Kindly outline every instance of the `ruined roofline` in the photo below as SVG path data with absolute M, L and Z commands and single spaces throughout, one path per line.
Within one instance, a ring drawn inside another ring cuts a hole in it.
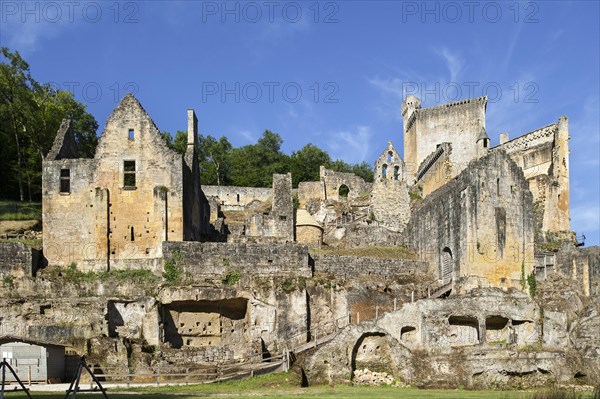
M 429 107 L 420 107 L 415 110 L 416 113 L 421 113 L 425 111 L 436 110 L 440 109 L 453 107 L 458 106 L 474 103 L 482 103 L 487 106 L 487 96 L 482 96 L 478 97 L 461 100 L 433 106 Z
M 417 210 L 426 204 L 433 202 L 439 202 L 441 197 L 446 193 L 454 189 L 459 182 L 463 180 L 465 176 L 486 163 L 493 157 L 502 157 L 506 159 L 509 164 L 511 164 L 511 168 L 520 176 L 525 189 L 529 190 L 529 186 L 522 169 L 517 164 L 504 149 L 501 148 L 496 151 L 489 152 L 483 157 L 470 161 L 467 167 L 456 176 L 451 179 L 446 183 L 426 196 L 418 207 Z
M 506 143 L 499 144 L 491 148 L 493 151 L 493 149 L 497 149 L 505 146 L 509 144 L 514 144 L 520 140 L 522 140 L 528 136 L 534 134 L 539 133 L 547 129 L 555 128 L 551 130 L 553 132 L 558 128 L 558 124 L 559 124 L 560 119 L 559 117 L 559 121 L 550 124 L 536 129 L 519 136 L 516 137 L 505 142 Z M 564 116 L 560 118 L 566 118 L 565 116 Z
M 124 96 L 119 103 L 113 110 L 106 120 L 102 132 L 98 137 L 98 144 L 94 156 L 95 160 L 99 156 L 98 152 L 99 152 L 105 134 L 110 123 L 117 118 L 117 116 L 125 105 L 130 102 L 140 109 L 144 116 L 147 117 L 151 125 L 149 130 L 152 132 L 153 128 L 156 134 L 152 135 L 161 147 L 172 155 L 181 158 L 182 162 L 184 162 L 184 155 L 180 154 L 176 151 L 168 147 L 160 135 L 160 131 L 152 118 L 139 101 L 132 93 L 128 92 Z
M 437 161 L 442 155 L 442 154 L 447 151 L 449 155 L 451 151 L 451 143 L 444 142 L 439 144 L 435 151 L 429 154 L 421 163 L 418 168 L 415 180 L 418 182 Z
M 44 162 L 49 161 L 54 161 L 64 159 L 78 159 L 77 146 L 75 140 L 71 119 L 64 118 L 62 121 L 54 139 L 52 147 L 43 159 Z

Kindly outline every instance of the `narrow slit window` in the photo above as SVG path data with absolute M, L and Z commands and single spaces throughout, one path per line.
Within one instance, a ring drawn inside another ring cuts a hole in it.
M 134 129 L 129 129 L 128 132 L 128 139 L 130 140 L 134 140 L 135 136 L 135 132 Z
M 132 242 L 135 241 L 134 227 L 132 226 L 131 225 L 130 234 L 130 239 Z
M 497 183 L 496 187 L 497 185 L 497 195 L 500 195 L 500 180 L 498 177 L 496 183 Z
M 60 192 L 63 193 L 70 193 L 70 169 L 61 169 L 60 174 Z
M 134 161 L 124 161 L 124 187 L 131 188 L 135 188 L 136 186 L 136 162 Z

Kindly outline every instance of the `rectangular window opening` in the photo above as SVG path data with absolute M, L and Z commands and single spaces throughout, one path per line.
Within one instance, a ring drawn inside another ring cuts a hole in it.
M 130 140 L 134 140 L 135 136 L 135 132 L 134 129 L 129 129 L 128 132 L 128 139 Z
M 70 193 L 70 169 L 61 169 L 60 174 L 60 192 L 63 193 Z
M 134 161 L 124 161 L 124 187 L 129 188 L 135 188 L 136 186 L 136 162 Z

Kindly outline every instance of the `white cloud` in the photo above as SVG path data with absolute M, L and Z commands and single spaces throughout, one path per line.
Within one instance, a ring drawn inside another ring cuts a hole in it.
M 258 140 L 258 138 L 249 131 L 247 130 L 239 130 L 237 133 L 237 135 L 241 136 L 243 138 L 251 144 L 255 144 Z
M 460 72 L 463 68 L 465 62 L 463 58 L 457 53 L 453 52 L 447 48 L 442 48 L 441 50 L 437 50 L 438 55 L 443 58 L 450 73 L 450 82 L 458 82 Z
M 327 143 L 332 151 L 333 158 L 340 159 L 352 163 L 359 163 L 368 159 L 370 146 L 373 134 L 370 127 L 366 126 L 356 126 L 351 130 L 341 131 L 333 133 L 328 143 Z
M 405 81 L 401 79 L 397 78 L 385 79 L 380 79 L 379 77 L 367 78 L 367 82 L 386 93 L 392 94 L 402 99 L 404 94 L 403 89 Z

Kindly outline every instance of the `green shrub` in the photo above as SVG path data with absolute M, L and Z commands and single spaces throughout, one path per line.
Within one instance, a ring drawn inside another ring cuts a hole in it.
M 291 278 L 287 278 L 283 283 L 282 285 L 282 289 L 285 293 L 289 293 L 293 291 L 295 288 L 295 279 Z
M 529 291 L 530 295 L 532 298 L 535 297 L 537 289 L 537 281 L 535 277 L 535 275 L 531 274 L 527 277 L 527 282 L 529 286 Z
M 230 286 L 231 286 L 237 283 L 240 279 L 240 273 L 239 271 L 235 271 L 227 274 L 223 280 L 222 279 L 223 284 Z
M 171 259 L 164 262 L 164 270 L 162 275 L 166 282 L 172 284 L 179 282 L 181 278 L 181 271 L 179 267 L 176 262 Z
M 180 264 L 182 258 L 182 254 L 179 250 L 175 250 L 172 255 L 171 258 L 165 261 L 163 267 L 163 277 L 167 283 L 172 284 L 180 283 L 183 275 L 183 271 Z

